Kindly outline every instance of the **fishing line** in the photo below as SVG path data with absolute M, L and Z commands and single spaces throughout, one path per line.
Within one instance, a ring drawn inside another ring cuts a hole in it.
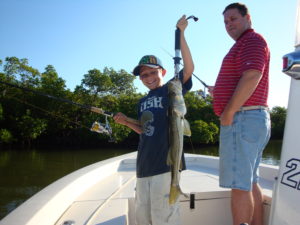
M 108 135 L 110 139 L 109 138 L 109 142 L 115 142 L 114 138 L 112 136 L 112 129 L 110 126 L 106 115 L 106 123 L 101 123 L 97 121 L 93 123 L 92 128 L 87 127 L 87 126 L 82 124 L 82 123 L 71 120 L 63 116 L 50 111 L 48 111 L 38 106 L 32 104 L 24 100 L 21 100 L 13 96 L 6 96 L 9 98 L 14 99 L 14 100 L 29 106 L 33 108 L 37 109 L 45 113 L 50 115 L 55 118 L 59 118 L 69 123 L 72 123 L 78 125 L 79 127 L 88 129 L 88 130 L 103 134 Z
M 95 113 L 101 114 L 107 117 L 113 117 L 114 115 L 114 113 L 106 111 L 103 110 L 103 109 L 89 105 L 82 104 L 66 99 L 58 97 L 53 96 L 42 92 L 37 91 L 24 87 L 19 86 L 17 85 L 2 81 L 0 81 L 0 83 L 16 88 L 29 92 L 30 92 L 47 97 L 53 99 L 71 104 L 75 105 L 79 107 L 83 108 Z M 140 122 L 137 120 L 128 117 L 127 116 L 126 121 L 137 125 L 140 125 Z
M 73 123 L 80 126 L 88 129 L 91 131 L 99 133 L 108 135 L 110 137 L 109 141 L 111 142 L 115 142 L 115 141 L 112 136 L 112 129 L 110 125 L 107 117 L 112 117 L 114 113 L 107 112 L 99 108 L 87 105 L 80 104 L 69 100 L 57 97 L 37 91 L 24 87 L 23 87 L 13 84 L 1 81 L 0 82 L 0 83 L 29 92 L 30 92 L 43 96 L 53 99 L 72 104 L 88 110 L 105 116 L 105 123 L 102 123 L 98 121 L 93 122 L 91 129 L 77 122 L 72 121 L 68 119 L 54 113 L 43 109 L 39 107 L 25 101 L 24 100 L 22 101 L 17 98 L 11 96 L 11 99 L 12 98 L 20 102 L 28 105 L 34 108 L 38 109 L 51 115 L 54 117 L 61 118 L 68 122 Z M 4 96 L 6 92 L 6 88 L 3 93 L 3 97 Z
M 190 146 L 191 144 L 193 154 L 196 154 L 195 149 L 193 145 L 191 136 L 189 137 L 188 138 L 190 142 Z
M 106 115 L 110 117 L 114 116 L 113 115 L 113 113 L 105 111 L 100 108 L 95 107 L 88 105 L 86 105 L 71 101 L 71 100 L 66 99 L 54 96 L 41 92 L 24 87 L 19 86 L 14 84 L 2 81 L 0 81 L 0 83 L 5 84 L 5 85 L 20 89 L 24 91 L 30 92 L 43 96 L 60 101 L 75 105 L 79 107 L 84 108 L 88 110 L 99 114 Z
M 76 122 L 65 117 L 63 117 L 63 116 L 50 111 L 48 111 L 38 106 L 32 104 L 24 100 L 22 100 L 13 96 L 6 96 L 9 98 L 14 99 L 14 100 L 26 105 L 30 106 L 31 107 L 39 110 L 56 118 L 59 118 L 64 120 L 65 121 L 69 123 L 73 123 L 81 127 L 85 128 L 90 129 L 90 128 L 78 122 Z

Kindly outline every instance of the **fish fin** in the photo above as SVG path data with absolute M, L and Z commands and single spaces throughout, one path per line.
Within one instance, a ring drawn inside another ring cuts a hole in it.
M 191 135 L 191 131 L 189 123 L 186 119 L 183 119 L 183 132 L 184 136 L 186 136 L 190 137 Z

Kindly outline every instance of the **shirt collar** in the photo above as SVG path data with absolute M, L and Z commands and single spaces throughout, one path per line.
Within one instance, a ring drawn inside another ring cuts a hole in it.
M 245 30 L 236 41 L 240 40 L 244 35 L 250 32 L 251 32 L 255 31 L 251 28 L 246 30 Z

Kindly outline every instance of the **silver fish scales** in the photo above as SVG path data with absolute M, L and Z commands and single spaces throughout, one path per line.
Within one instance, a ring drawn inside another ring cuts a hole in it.
M 180 171 L 182 167 L 183 141 L 183 135 L 189 136 L 191 135 L 190 128 L 188 122 L 184 118 L 187 111 L 182 93 L 182 85 L 181 81 L 177 78 L 175 78 L 168 83 L 169 99 L 169 151 L 167 160 L 167 164 L 171 167 L 171 184 L 170 189 L 169 204 L 174 204 L 182 193 L 179 183 L 180 181 Z

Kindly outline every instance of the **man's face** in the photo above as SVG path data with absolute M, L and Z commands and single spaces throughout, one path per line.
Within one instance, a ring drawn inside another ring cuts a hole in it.
M 239 13 L 238 9 L 228 9 L 224 14 L 224 21 L 226 30 L 230 37 L 234 39 L 235 40 L 237 40 L 244 31 L 250 28 L 251 28 L 251 25 L 250 16 L 248 15 L 243 16 Z
M 145 66 L 142 66 L 140 70 L 140 76 L 139 74 L 140 79 L 146 87 L 147 87 L 151 90 L 153 90 L 163 85 L 163 70 L 160 68 L 153 68 Z

